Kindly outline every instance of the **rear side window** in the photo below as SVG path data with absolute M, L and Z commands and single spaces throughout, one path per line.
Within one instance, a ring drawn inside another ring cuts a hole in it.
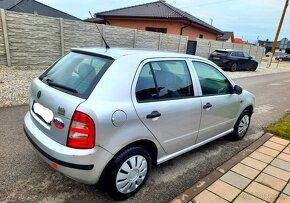
M 226 51 L 221 51 L 217 50 L 213 52 L 212 55 L 226 56 L 228 55 L 228 52 Z
M 105 72 L 114 60 L 104 56 L 97 56 L 79 53 L 71 52 L 65 56 L 56 63 L 42 75 L 38 78 L 50 86 L 55 88 L 61 91 L 83 98 L 87 98 L 97 83 L 101 78 Z
M 150 62 L 145 64 L 142 69 L 138 78 L 136 89 L 136 97 L 138 102 L 144 102 L 162 100 L 180 99 L 194 96 L 192 80 L 187 65 L 185 61 L 158 61 L 156 62 Z

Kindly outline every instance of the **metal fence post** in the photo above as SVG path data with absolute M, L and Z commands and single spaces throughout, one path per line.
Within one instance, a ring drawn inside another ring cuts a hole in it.
M 4 42 L 5 46 L 6 58 L 7 62 L 7 66 L 11 66 L 11 58 L 10 51 L 9 42 L 8 33 L 6 20 L 6 16 L 5 11 L 4 9 L 0 9 L 1 13 L 2 26 L 3 32 Z

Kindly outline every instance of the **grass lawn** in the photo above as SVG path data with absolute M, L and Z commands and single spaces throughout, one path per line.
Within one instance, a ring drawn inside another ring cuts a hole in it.
M 266 131 L 276 135 L 279 136 L 284 137 L 290 139 L 290 115 L 288 115 L 286 116 L 276 123 L 272 124 L 270 127 L 266 128 Z

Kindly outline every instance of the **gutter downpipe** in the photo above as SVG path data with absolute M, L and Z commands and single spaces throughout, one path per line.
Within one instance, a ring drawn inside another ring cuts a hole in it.
M 180 35 L 184 34 L 183 33 L 183 29 L 184 29 L 192 25 L 192 22 L 189 21 L 189 24 L 182 27 L 181 26 Z

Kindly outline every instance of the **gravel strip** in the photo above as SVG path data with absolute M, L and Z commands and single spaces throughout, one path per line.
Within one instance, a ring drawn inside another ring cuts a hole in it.
M 48 67 L 14 67 L 0 66 L 0 108 L 4 107 L 28 104 L 28 98 L 29 88 L 32 80 L 40 75 Z M 259 75 L 269 74 L 281 72 L 286 72 L 290 71 L 290 62 L 284 62 L 280 63 L 278 69 L 276 63 L 272 64 L 271 68 L 266 68 L 266 64 L 264 61 L 255 72 L 248 71 L 226 72 L 233 79 L 237 78 L 248 77 Z
M 28 104 L 28 95 L 29 89 L 32 79 L 37 77 L 47 68 L 41 67 L 14 67 L 0 66 L 0 107 L 4 107 L 20 105 Z

